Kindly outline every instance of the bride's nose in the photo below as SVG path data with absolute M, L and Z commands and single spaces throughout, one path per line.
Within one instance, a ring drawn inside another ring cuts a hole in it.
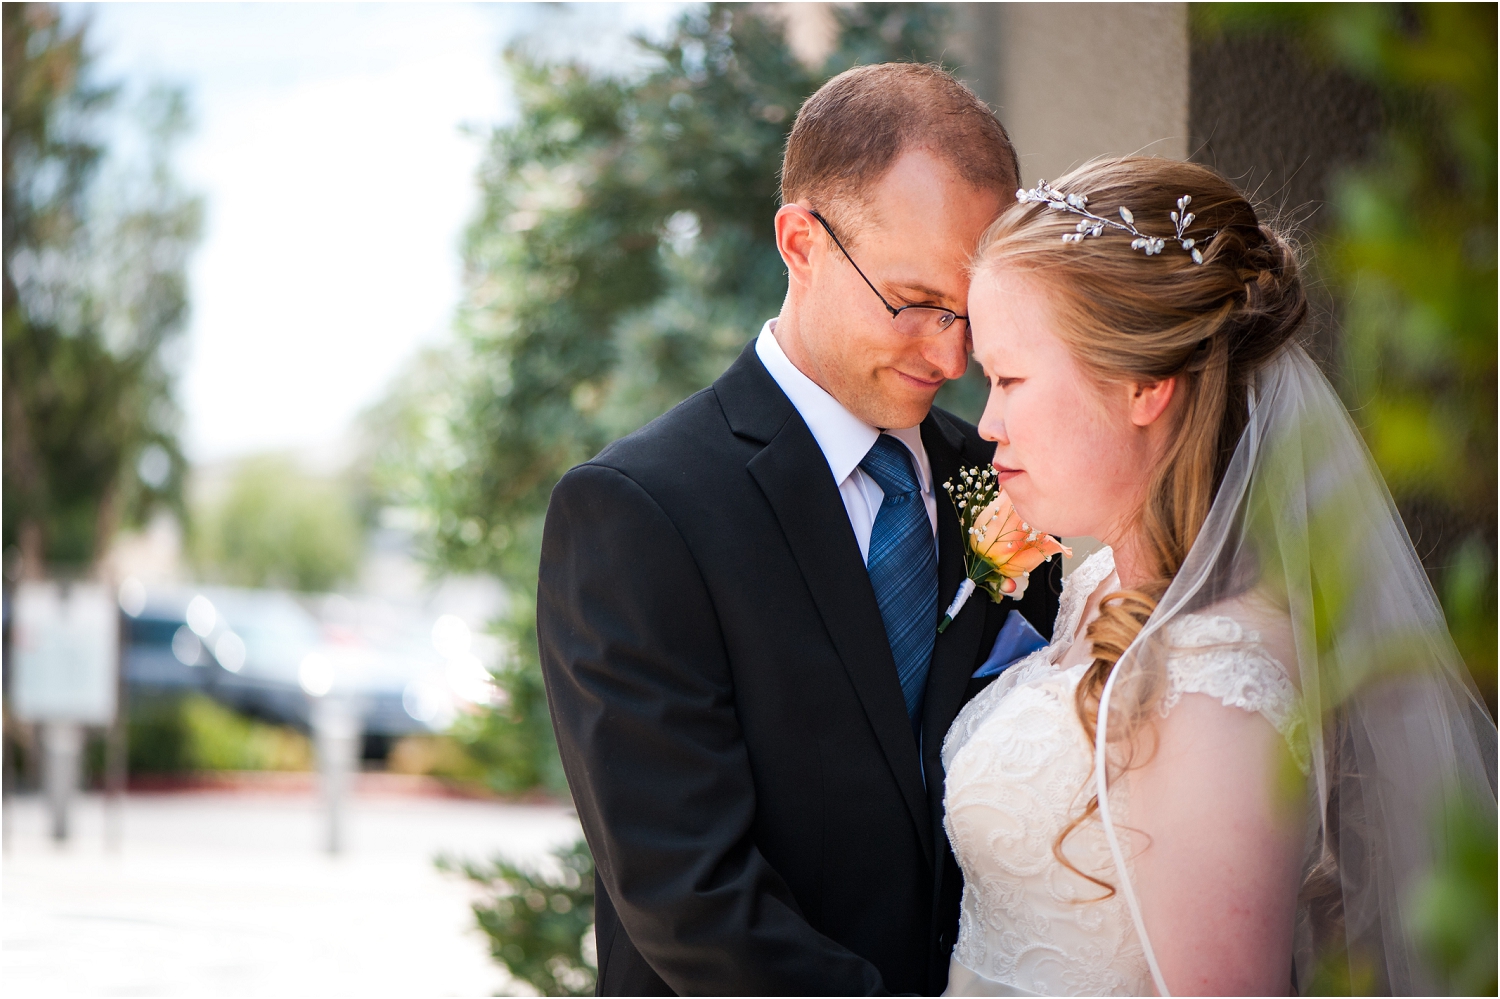
M 1008 443 L 1008 437 L 1004 420 L 999 411 L 993 390 L 979 421 L 977 428 L 982 438 L 1002 445 Z

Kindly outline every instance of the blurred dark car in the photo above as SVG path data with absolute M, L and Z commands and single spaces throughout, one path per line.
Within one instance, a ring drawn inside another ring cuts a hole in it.
M 433 664 L 406 651 L 351 647 L 347 641 L 330 641 L 316 618 L 287 592 L 213 587 L 194 588 L 158 587 L 129 592 L 122 587 L 121 601 L 124 620 L 122 663 L 126 684 L 132 693 L 146 695 L 198 691 L 251 716 L 308 730 L 314 696 L 345 695 L 356 704 L 365 735 L 380 740 L 434 730 L 433 717 L 414 716 L 409 690 L 433 672 Z
M 123 615 L 123 643 L 121 654 L 125 681 L 131 690 L 148 693 L 206 689 L 208 670 L 203 667 L 213 660 L 205 654 L 200 641 L 188 628 L 183 610 L 163 607 L 158 604 L 142 611 L 138 616 Z

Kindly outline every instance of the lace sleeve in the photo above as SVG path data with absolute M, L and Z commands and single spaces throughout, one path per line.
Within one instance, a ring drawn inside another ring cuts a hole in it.
M 1247 630 L 1230 617 L 1185 614 L 1168 627 L 1167 691 L 1159 710 L 1165 718 L 1186 692 L 1216 697 L 1223 705 L 1261 714 L 1282 734 L 1304 774 L 1308 771 L 1308 750 L 1303 737 L 1297 692 L 1284 666 L 1261 645 L 1258 633 Z

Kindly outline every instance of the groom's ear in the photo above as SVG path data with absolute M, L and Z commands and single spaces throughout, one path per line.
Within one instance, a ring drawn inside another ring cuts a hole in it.
M 1131 386 L 1130 414 L 1132 423 L 1137 426 L 1145 427 L 1157 421 L 1167 409 L 1175 393 L 1176 377 L 1169 377 L 1153 382 L 1138 382 Z
M 791 203 L 781 206 L 775 217 L 775 231 L 778 250 L 787 268 L 789 280 L 794 283 L 805 285 L 811 282 L 811 255 L 822 228 L 809 211 L 801 205 Z

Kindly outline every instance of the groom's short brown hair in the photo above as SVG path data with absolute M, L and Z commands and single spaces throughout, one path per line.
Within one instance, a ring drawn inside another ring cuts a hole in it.
M 886 63 L 849 69 L 828 81 L 801 105 L 787 142 L 781 173 L 782 204 L 807 200 L 827 217 L 853 229 L 867 193 L 906 149 L 922 145 L 947 160 L 968 184 L 1010 195 L 1018 186 L 1017 156 L 1007 133 L 990 108 L 967 87 L 938 66 L 913 63 Z

